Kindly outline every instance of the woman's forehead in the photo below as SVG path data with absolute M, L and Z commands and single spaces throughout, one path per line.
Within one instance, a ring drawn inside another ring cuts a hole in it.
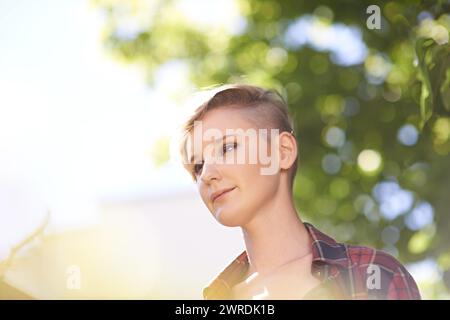
M 227 106 L 207 111 L 202 117 L 195 121 L 187 137 L 186 146 L 187 152 L 191 155 L 189 158 L 195 157 L 199 158 L 205 147 L 212 144 L 220 147 L 223 142 L 234 139 L 256 143 L 262 138 L 265 142 L 270 135 L 272 128 L 267 128 L 258 126 L 256 121 L 252 121 L 248 118 L 252 116 L 251 112 L 247 113 L 242 109 Z

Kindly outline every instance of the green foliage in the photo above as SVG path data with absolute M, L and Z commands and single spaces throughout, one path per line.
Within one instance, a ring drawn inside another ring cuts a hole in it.
M 151 153 L 151 157 L 153 162 L 156 167 L 158 167 L 168 162 L 169 161 L 170 147 L 170 139 L 168 138 L 160 138 L 155 141 L 155 142 L 152 148 Z

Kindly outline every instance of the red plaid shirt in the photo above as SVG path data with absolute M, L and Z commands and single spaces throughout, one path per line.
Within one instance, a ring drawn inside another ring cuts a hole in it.
M 321 232 L 308 223 L 304 223 L 312 239 L 312 274 L 321 281 L 321 285 L 313 289 L 304 297 L 307 299 L 421 299 L 417 285 L 408 271 L 393 257 L 385 252 L 366 247 L 349 245 L 335 242 L 335 240 Z M 249 267 L 249 263 L 246 251 L 244 251 L 221 272 L 203 291 L 203 299 L 233 299 L 232 289 L 235 284 L 243 281 Z M 373 281 L 373 276 L 379 276 L 378 283 Z

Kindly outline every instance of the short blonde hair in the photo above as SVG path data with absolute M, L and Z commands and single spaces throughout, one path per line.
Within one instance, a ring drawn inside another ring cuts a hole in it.
M 277 91 L 264 89 L 256 86 L 237 84 L 218 87 L 215 91 L 213 95 L 198 107 L 197 107 L 192 115 L 184 124 L 182 128 L 182 137 L 180 146 L 180 150 L 185 167 L 191 174 L 194 180 L 197 180 L 189 163 L 186 150 L 188 137 L 194 127 L 194 123 L 201 120 L 207 112 L 218 108 L 227 107 L 245 111 L 248 120 L 252 122 L 259 127 L 263 128 L 278 129 L 280 133 L 286 131 L 294 134 L 293 122 L 288 112 L 287 104 L 283 98 Z M 298 154 L 294 163 L 290 169 L 290 183 L 292 188 L 297 169 Z

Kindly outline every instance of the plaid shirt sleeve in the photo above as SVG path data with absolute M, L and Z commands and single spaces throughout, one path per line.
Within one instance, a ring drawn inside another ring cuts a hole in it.
M 397 270 L 394 274 L 388 288 L 388 291 L 386 297 L 387 299 L 398 300 L 420 300 L 421 296 L 418 288 L 412 276 L 406 270 L 401 264 Z

